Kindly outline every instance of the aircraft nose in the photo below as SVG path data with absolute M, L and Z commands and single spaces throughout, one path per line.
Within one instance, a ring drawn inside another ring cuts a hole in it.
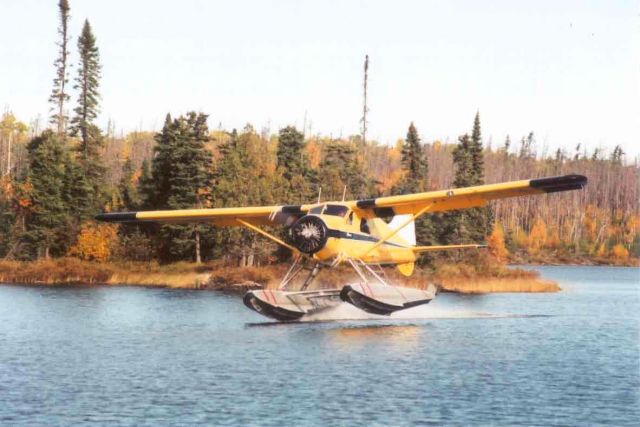
M 306 215 L 297 220 L 290 229 L 290 233 L 293 245 L 302 252 L 306 254 L 312 254 L 317 252 L 323 248 L 326 244 L 328 236 L 327 226 L 322 219 L 316 216 Z

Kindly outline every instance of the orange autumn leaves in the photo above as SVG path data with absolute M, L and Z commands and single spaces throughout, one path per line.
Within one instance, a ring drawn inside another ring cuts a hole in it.
M 101 224 L 93 222 L 87 222 L 82 225 L 76 243 L 69 249 L 69 255 L 79 258 L 83 260 L 103 262 L 108 261 L 118 244 L 118 226 L 115 224 Z

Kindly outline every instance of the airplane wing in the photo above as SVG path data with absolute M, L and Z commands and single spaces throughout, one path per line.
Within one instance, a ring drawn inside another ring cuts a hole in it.
M 540 178 L 502 183 L 411 194 L 366 199 L 349 202 L 352 208 L 372 212 L 375 217 L 389 217 L 402 214 L 418 214 L 424 211 L 431 212 L 439 212 L 485 206 L 488 201 L 512 197 L 557 192 L 581 189 L 587 184 L 587 178 L 582 175 L 572 175 Z
M 131 223 L 150 222 L 161 222 L 176 223 L 199 222 L 211 224 L 218 226 L 238 226 L 243 225 L 239 220 L 247 222 L 253 225 L 274 225 L 279 224 L 290 225 L 298 218 L 306 213 L 311 205 L 287 205 L 283 206 L 273 206 L 230 208 L 196 209 L 126 212 L 103 213 L 95 217 L 98 221 Z

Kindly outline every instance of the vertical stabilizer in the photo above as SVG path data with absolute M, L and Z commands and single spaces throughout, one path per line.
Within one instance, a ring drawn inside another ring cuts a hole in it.
M 396 234 L 400 237 L 408 244 L 414 246 L 416 245 L 415 226 L 415 222 L 411 221 Z M 412 217 L 412 215 L 397 215 L 392 218 L 388 225 L 391 229 L 396 230 L 404 223 Z

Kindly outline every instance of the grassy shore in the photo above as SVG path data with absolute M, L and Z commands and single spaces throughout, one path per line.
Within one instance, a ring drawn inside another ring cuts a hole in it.
M 276 288 L 287 267 L 283 264 L 245 268 L 234 267 L 214 262 L 202 264 L 180 263 L 161 265 L 154 263 L 105 263 L 85 262 L 71 257 L 46 261 L 24 262 L 0 261 L 0 282 L 5 283 L 36 285 L 79 285 L 83 284 L 145 286 L 192 289 L 211 289 L 242 292 L 261 287 Z M 438 264 L 427 270 L 418 270 L 410 277 L 404 277 L 393 268 L 384 269 L 388 280 L 397 285 L 422 288 L 434 282 L 445 291 L 465 293 L 514 292 L 555 292 L 561 290 L 556 283 L 540 278 L 536 272 L 480 263 L 473 265 L 459 264 Z M 323 287 L 338 287 L 357 279 L 353 271 L 345 266 L 323 271 L 316 284 Z

